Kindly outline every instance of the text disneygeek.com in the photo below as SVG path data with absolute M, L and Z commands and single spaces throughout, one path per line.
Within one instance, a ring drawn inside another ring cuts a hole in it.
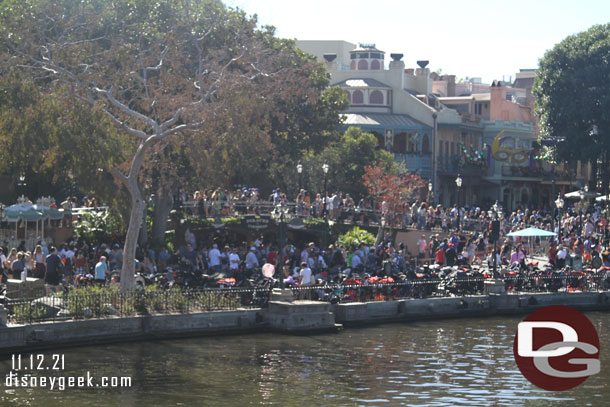
M 127 388 L 131 387 L 131 377 L 105 376 L 98 378 L 91 376 L 90 372 L 86 372 L 86 375 L 80 376 L 36 376 L 28 374 L 21 375 L 11 371 L 6 377 L 4 385 L 8 388 L 47 388 L 50 390 L 57 390 L 62 391 L 66 389 L 75 388 L 81 389 L 88 388 Z

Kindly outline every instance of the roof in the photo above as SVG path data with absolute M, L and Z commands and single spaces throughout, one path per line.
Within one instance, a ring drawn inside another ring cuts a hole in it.
M 475 101 L 490 101 L 490 98 L 491 94 L 489 93 L 480 93 L 478 94 L 472 94 L 472 98 L 473 97 Z
M 349 87 L 364 87 L 385 88 L 391 88 L 391 87 L 381 82 L 374 79 L 366 78 L 350 78 L 338 83 L 337 83 L 330 86 Z
M 344 124 L 347 125 L 374 126 L 382 126 L 396 128 L 416 128 L 429 127 L 407 115 L 395 114 L 373 113 L 348 113 L 344 115 Z
M 519 78 L 515 80 L 513 84 L 513 88 L 527 89 L 533 87 L 534 80 L 533 76 L 532 78 Z

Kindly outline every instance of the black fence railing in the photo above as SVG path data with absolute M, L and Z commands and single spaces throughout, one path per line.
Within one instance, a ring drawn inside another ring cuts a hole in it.
M 325 211 L 320 204 L 308 203 L 282 202 L 281 208 L 289 213 L 291 217 L 298 217 L 304 219 L 327 219 L 339 223 L 363 225 L 379 225 L 383 217 L 388 227 L 409 229 L 442 230 L 457 230 L 458 221 L 456 216 L 442 215 L 420 215 L 416 213 L 390 210 L 384 213 L 380 210 L 366 207 L 340 205 L 337 209 L 333 207 Z M 279 210 L 280 205 L 269 201 L 256 201 L 252 202 L 234 201 L 217 201 L 216 206 L 213 202 L 204 206 L 194 201 L 183 202 L 180 206 L 186 215 L 196 219 L 210 219 L 249 215 L 268 215 L 272 216 Z M 470 231 L 482 231 L 489 227 L 490 218 L 476 218 L 466 215 L 461 215 L 459 222 L 460 229 Z
M 269 297 L 269 290 L 265 288 L 223 289 L 208 288 L 199 290 L 168 290 L 158 289 L 133 291 L 121 294 L 118 290 L 107 290 L 91 291 L 87 289 L 74 289 L 66 293 L 32 299 L 5 299 L 5 306 L 8 312 L 10 322 L 18 324 L 25 324 L 46 321 L 59 321 L 95 318 L 124 317 L 155 314 L 208 312 L 213 311 L 234 310 L 238 308 L 257 308 L 266 307 Z
M 255 288 L 210 288 L 195 290 L 164 290 L 158 288 L 134 291 L 123 294 L 115 290 L 97 292 L 84 289 L 75 289 L 63 294 L 33 299 L 4 300 L 12 324 L 29 324 L 47 321 L 59 321 L 98 318 L 127 317 L 141 315 L 180 313 L 194 313 L 251 308 L 266 308 L 271 295 L 271 289 L 267 287 Z M 322 283 L 314 285 L 288 287 L 292 292 L 294 299 L 322 301 L 337 303 L 384 301 L 412 298 L 448 297 L 485 294 L 485 282 L 492 279 L 481 277 L 450 277 L 440 278 L 431 276 L 415 280 L 400 279 L 396 281 L 388 278 L 373 282 L 362 279 L 348 278 L 342 283 Z M 506 293 L 581 292 L 591 292 L 606 291 L 610 289 L 610 274 L 606 272 L 593 273 L 579 272 L 545 274 L 507 274 L 500 280 Z

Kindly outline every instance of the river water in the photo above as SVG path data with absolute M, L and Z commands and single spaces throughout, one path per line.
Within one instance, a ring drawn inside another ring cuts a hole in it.
M 0 400 L 0 406 L 147 406 L 239 406 L 262 405 L 293 406 L 610 406 L 610 313 L 587 313 L 600 335 L 601 372 L 574 389 L 563 392 L 547 392 L 534 387 L 522 376 L 514 362 L 512 344 L 519 318 L 512 317 L 450 320 L 387 324 L 363 328 L 349 328 L 339 333 L 308 336 L 265 334 L 158 341 L 67 349 L 45 352 L 45 365 L 56 354 L 65 354 L 64 370 L 48 373 L 54 376 L 83 376 L 89 371 L 96 384 L 102 376 L 131 376 L 131 387 L 116 389 L 67 389 L 63 391 L 38 388 L 7 388 L 4 382 Z M 11 370 L 11 360 L 1 361 L 2 379 Z M 29 357 L 25 352 L 22 357 L 26 362 Z

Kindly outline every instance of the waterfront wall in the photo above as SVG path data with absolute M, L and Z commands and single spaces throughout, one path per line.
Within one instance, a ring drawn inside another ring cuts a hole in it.
M 146 340 L 179 337 L 239 333 L 252 332 L 265 329 L 264 310 L 238 310 L 198 313 L 157 315 L 120 318 L 96 319 L 61 322 L 51 322 L 31 325 L 0 328 L 0 353 L 7 353 L 15 351 L 59 347 L 74 345 L 91 345 L 101 343 Z
M 22 326 L 0 327 L 0 353 L 62 347 L 74 345 L 90 345 L 101 343 L 158 339 L 190 336 L 238 334 L 274 331 L 303 334 L 335 329 L 335 323 L 347 325 L 363 325 L 383 322 L 464 317 L 479 317 L 495 315 L 511 315 L 526 314 L 540 307 L 551 305 L 567 305 L 583 311 L 592 310 L 610 310 L 610 292 L 580 293 L 497 294 L 444 298 L 412 299 L 378 302 L 337 304 L 333 305 L 311 301 L 286 304 L 270 302 L 269 309 L 224 311 L 183 314 L 172 314 L 45 323 Z
M 517 315 L 529 313 L 538 308 L 551 305 L 566 305 L 583 311 L 592 310 L 610 310 L 610 292 L 591 292 L 589 293 L 563 293 L 503 294 L 497 294 L 442 298 L 414 299 L 403 299 L 395 301 L 339 304 L 335 305 L 334 310 L 336 322 L 348 325 L 406 320 L 415 320 L 502 315 Z

